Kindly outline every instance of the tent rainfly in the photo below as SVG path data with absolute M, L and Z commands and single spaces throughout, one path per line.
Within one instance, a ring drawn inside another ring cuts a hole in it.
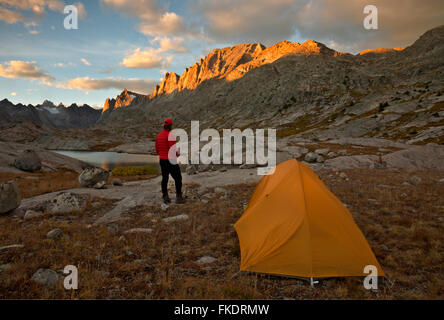
M 310 167 L 293 159 L 277 165 L 273 174 L 264 176 L 258 184 L 253 194 L 247 209 L 234 226 L 239 238 L 241 253 L 240 270 L 261 273 L 309 278 L 356 276 L 367 276 L 363 269 L 368 265 L 373 265 L 378 269 L 378 276 L 384 276 L 383 271 L 365 238 L 346 207 L 327 188 Z

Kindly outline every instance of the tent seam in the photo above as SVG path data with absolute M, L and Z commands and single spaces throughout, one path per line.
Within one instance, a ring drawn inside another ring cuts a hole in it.
M 302 190 L 303 194 L 304 202 L 304 206 L 305 216 L 309 219 L 308 215 L 307 204 L 305 193 L 304 181 L 303 180 L 302 171 L 298 162 L 296 162 L 298 169 L 300 177 Z M 312 249 L 311 238 L 310 221 L 308 221 L 307 225 L 309 236 L 309 243 L 310 263 L 310 274 L 313 275 L 313 264 Z

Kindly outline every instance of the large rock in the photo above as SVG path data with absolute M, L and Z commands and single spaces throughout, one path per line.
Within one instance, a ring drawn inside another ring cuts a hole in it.
M 64 193 L 59 193 L 54 199 L 46 201 L 37 207 L 36 209 L 43 211 L 46 211 L 50 213 L 59 213 L 64 214 L 81 211 L 85 210 L 87 207 L 89 199 L 89 195 L 82 194 Z
M 59 229 L 61 228 L 55 228 L 57 229 L 53 229 L 47 233 L 46 237 L 49 239 L 53 239 L 54 240 L 62 237 L 63 235 L 63 230 Z
M 20 205 L 21 199 L 16 182 L 12 181 L 8 182 L 5 182 L 0 184 L 0 214 L 9 212 L 19 207 Z
M 211 264 L 217 261 L 217 259 L 211 256 L 204 256 L 202 257 L 196 261 L 196 264 L 201 265 L 207 264 Z
M 163 222 L 168 223 L 180 221 L 185 221 L 189 219 L 189 216 L 185 214 L 182 214 L 180 215 L 169 217 L 162 219 Z
M 37 270 L 34 274 L 31 279 L 32 280 L 42 285 L 48 286 L 53 288 L 58 284 L 56 283 L 60 280 L 60 276 L 54 270 L 41 268 Z
M 79 175 L 78 180 L 80 184 L 84 187 L 90 188 L 94 188 L 99 186 L 103 186 L 107 181 L 109 177 L 109 172 L 101 168 L 100 168 L 94 167 L 96 168 L 88 168 L 86 169 Z
M 186 167 L 186 173 L 189 175 L 193 175 L 197 173 L 198 172 L 197 168 L 198 169 L 196 165 L 190 165 Z
M 26 150 L 18 156 L 14 161 L 14 165 L 16 168 L 24 171 L 33 172 L 40 170 L 42 166 L 41 161 L 38 156 L 36 152 L 32 150 Z
M 319 155 L 313 152 L 310 152 L 306 154 L 304 160 L 307 162 L 312 163 L 317 161 Z

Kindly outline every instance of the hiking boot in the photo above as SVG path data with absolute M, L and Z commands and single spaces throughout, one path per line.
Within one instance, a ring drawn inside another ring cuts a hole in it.
M 171 199 L 169 198 L 168 194 L 164 195 L 163 194 L 163 199 L 165 204 L 171 203 Z
M 182 194 L 177 194 L 176 197 L 176 204 L 181 204 L 185 203 L 185 199 L 183 198 Z

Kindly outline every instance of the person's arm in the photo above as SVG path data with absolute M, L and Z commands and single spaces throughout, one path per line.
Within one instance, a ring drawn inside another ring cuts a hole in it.
M 158 136 L 155 141 L 155 150 L 158 155 L 159 155 L 158 144 Z

